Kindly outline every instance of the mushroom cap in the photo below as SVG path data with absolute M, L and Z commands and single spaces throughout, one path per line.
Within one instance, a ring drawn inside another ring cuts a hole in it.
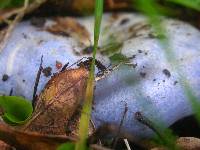
M 111 38 L 115 37 L 115 41 L 122 44 L 120 51 L 125 57 L 133 57 L 129 60 L 132 65 L 123 65 L 113 71 L 107 76 L 96 83 L 94 99 L 94 108 L 92 114 L 92 119 L 97 127 L 105 123 L 109 123 L 120 124 L 126 105 L 128 109 L 124 121 L 122 128 L 128 131 L 138 137 L 147 137 L 152 136 L 153 132 L 147 127 L 135 120 L 134 115 L 138 111 L 142 112 L 145 116 L 154 121 L 158 121 L 166 127 L 178 120 L 193 113 L 191 107 L 190 103 L 185 94 L 184 89 L 180 81 L 180 75 L 184 77 L 185 81 L 189 84 L 197 98 L 200 98 L 200 71 L 199 67 L 200 63 L 200 32 L 194 27 L 181 21 L 166 18 L 162 18 L 161 21 L 165 28 L 170 41 L 171 50 L 173 50 L 175 61 L 178 71 L 172 62 L 167 59 L 168 53 L 161 44 L 157 36 L 150 25 L 148 25 L 147 20 L 144 16 L 138 14 L 128 13 L 120 13 L 118 14 L 105 14 L 102 21 L 101 34 L 99 45 L 101 46 L 112 43 Z M 69 37 L 52 34 L 43 28 L 56 24 L 54 20 L 47 19 L 44 27 L 40 28 L 31 25 L 30 21 L 26 21 L 21 23 L 16 27 L 9 40 L 7 45 L 0 55 L 0 76 L 6 75 L 10 76 L 6 81 L 0 80 L 0 93 L 8 95 L 10 90 L 13 89 L 13 95 L 17 95 L 22 96 L 32 101 L 32 98 L 34 85 L 41 58 L 43 55 L 43 68 L 50 67 L 52 68 L 51 74 L 55 73 L 60 70 L 56 67 L 56 61 L 64 65 L 68 62 L 72 64 L 84 57 L 89 55 L 82 54 L 82 50 L 90 45 L 87 43 L 81 43 L 73 33 Z M 82 25 L 89 32 L 91 44 L 93 42 L 93 17 L 82 17 L 75 20 Z M 99 52 L 96 57 L 106 66 L 110 65 L 109 55 L 104 55 Z M 38 88 L 38 94 L 50 78 L 42 74 Z

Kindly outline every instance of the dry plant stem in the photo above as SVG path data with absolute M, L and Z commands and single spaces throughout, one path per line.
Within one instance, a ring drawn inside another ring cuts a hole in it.
M 43 68 L 42 66 L 43 62 L 43 55 L 41 58 L 40 67 L 39 65 L 39 70 L 38 70 L 35 82 L 33 96 L 32 102 L 33 108 L 36 106 L 36 99 L 37 95 L 36 97 L 38 85 L 40 80 L 40 78 Z
M 113 141 L 113 145 L 112 143 L 113 147 L 114 148 L 115 148 L 118 140 L 121 133 L 121 129 L 123 125 L 123 123 L 125 119 L 128 109 L 127 104 L 125 104 L 125 107 L 122 118 L 120 122 L 120 124 L 116 135 Z
M 38 8 L 39 7 L 46 2 L 48 1 L 46 0 L 36 0 L 33 2 L 24 9 L 24 8 L 25 7 L 21 8 L 14 9 L 8 13 L 6 13 L 6 15 L 0 18 L 0 23 L 6 20 L 7 19 L 8 19 L 13 16 L 20 13 L 22 10 L 23 8 L 24 10 L 24 14 L 27 14 L 32 12 Z
M 10 35 L 15 27 L 18 23 L 19 21 L 20 23 L 20 21 L 23 17 L 25 13 L 25 11 L 28 6 L 28 4 L 29 0 L 25 0 L 23 8 L 21 9 L 15 18 L 14 21 L 13 21 L 10 23 L 5 35 L 1 43 L 0 48 L 0 52 L 2 52 L 2 51 L 6 45 L 7 41 L 10 36 Z
M 14 21 L 13 21 L 10 23 L 5 35 L 0 44 L 0 53 L 1 53 L 3 49 L 4 49 L 11 34 L 16 25 L 21 21 L 25 14 L 29 13 L 33 11 L 38 8 L 41 4 L 45 3 L 48 0 L 37 0 L 28 6 L 28 4 L 29 0 L 25 0 L 25 2 L 23 8 L 18 10 L 19 11 L 15 11 L 17 12 L 17 16 L 15 17 Z M 8 17 L 10 17 L 9 15 Z
M 127 150 L 131 150 L 129 143 L 127 139 L 124 139 L 125 144 L 127 148 Z
M 4 22 L 9 24 L 10 21 L 7 21 L 10 17 L 15 15 L 19 13 L 21 10 L 21 8 L 16 8 L 12 10 L 8 10 L 10 11 L 8 12 L 3 15 L 1 15 L 0 20 L 0 24 Z M 0 10 L 0 14 L 5 12 L 1 11 Z
M 144 116 L 143 115 L 141 112 L 136 112 L 135 115 L 135 119 L 139 121 L 141 123 L 145 125 L 155 132 L 160 138 L 164 140 L 166 138 L 164 138 L 162 133 L 156 128 L 153 122 Z

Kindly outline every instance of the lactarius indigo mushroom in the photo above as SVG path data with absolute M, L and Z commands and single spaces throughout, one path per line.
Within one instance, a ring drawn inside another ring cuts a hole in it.
M 127 61 L 96 82 L 92 120 L 97 127 L 105 123 L 113 123 L 119 125 L 126 106 L 127 111 L 122 128 L 128 131 L 137 137 L 144 137 L 151 136 L 153 132 L 147 127 L 143 125 L 134 118 L 134 114 L 139 111 L 150 119 L 154 119 L 161 120 L 166 127 L 178 120 L 186 116 L 193 114 L 190 103 L 185 94 L 182 85 L 179 81 L 178 72 L 167 59 L 165 50 L 159 41 L 159 35 L 154 32 L 144 16 L 137 14 L 122 13 L 120 14 L 105 14 L 103 18 L 99 48 L 97 60 L 110 69 L 120 61 Z M 18 95 L 26 98 L 32 100 L 34 85 L 41 58 L 43 55 L 43 71 L 38 88 L 38 93 L 40 93 L 44 86 L 53 74 L 61 70 L 64 65 L 69 63 L 69 66 L 84 57 L 89 57 L 92 51 L 93 35 L 93 17 L 73 18 L 66 17 L 64 18 L 46 19 L 45 25 L 37 27 L 30 21 L 26 21 L 19 24 L 14 31 L 8 41 L 7 45 L 0 54 L 0 74 L 2 78 L 0 82 L 0 90 L 1 94 L 8 95 L 11 89 L 13 89 L 13 95 Z M 200 62 L 200 32 L 194 27 L 186 23 L 176 20 L 164 18 L 161 21 L 166 30 L 177 66 L 198 98 L 200 98 L 200 72 L 199 68 Z M 76 65 L 72 65 L 71 68 L 76 67 Z

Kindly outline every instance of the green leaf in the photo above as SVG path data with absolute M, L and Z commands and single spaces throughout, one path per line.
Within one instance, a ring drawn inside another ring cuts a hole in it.
M 194 10 L 200 11 L 200 0 L 166 0 L 180 5 L 181 5 L 185 6 L 189 8 L 196 9 Z
M 120 53 L 117 53 L 113 55 L 110 57 L 111 62 L 114 63 L 128 62 L 129 60 L 126 56 Z
M 106 55 L 115 54 L 113 53 L 119 52 L 123 45 L 123 43 L 115 42 L 111 43 L 110 43 L 104 46 L 100 49 L 101 54 Z
M 3 111 L 3 115 L 2 117 L 4 121 L 8 123 L 13 125 L 22 124 L 26 122 L 30 117 L 33 111 L 32 104 L 28 101 L 21 97 L 13 96 L 0 96 L 0 106 Z
M 59 150 L 74 150 L 75 148 L 75 144 L 73 143 L 65 143 L 61 145 L 56 149 Z

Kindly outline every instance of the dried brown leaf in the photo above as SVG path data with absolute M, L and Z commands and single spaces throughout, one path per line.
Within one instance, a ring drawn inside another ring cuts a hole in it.
M 48 135 L 44 135 L 34 132 L 26 132 L 18 130 L 19 129 L 12 128 L 3 123 L 0 123 L 0 140 L 1 140 L 17 149 L 24 150 L 55 150 L 59 145 L 68 141 L 75 141 L 75 139 L 65 136 L 58 136 Z
M 3 141 L 0 140 L 0 150 L 13 150 L 13 147 L 7 144 Z
M 49 27 L 48 26 L 46 30 L 52 33 L 57 34 L 68 36 L 71 36 L 75 38 L 83 44 L 86 44 L 84 45 L 89 46 L 91 44 L 90 41 L 90 34 L 87 29 L 76 20 L 72 18 L 68 17 L 60 17 L 56 18 L 56 24 L 53 25 Z
M 34 113 L 32 118 L 25 126 L 26 131 L 33 131 L 45 134 L 60 135 L 64 135 L 66 132 L 66 126 L 75 112 L 77 111 L 77 109 L 80 105 L 85 93 L 85 88 L 88 76 L 88 70 L 85 70 L 87 69 L 80 67 L 82 68 L 66 70 L 57 74 L 52 77 L 46 85 L 44 89 L 39 96 L 37 102 Z

